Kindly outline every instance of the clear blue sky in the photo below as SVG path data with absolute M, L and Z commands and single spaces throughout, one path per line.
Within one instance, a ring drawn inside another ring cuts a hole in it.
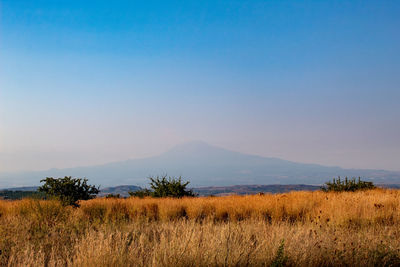
M 0 171 L 28 170 L 78 166 L 155 155 L 178 143 L 194 140 L 201 140 L 233 150 L 297 161 L 360 168 L 379 168 L 400 170 L 400 1 L 71 1 L 29 1 L 1 0 L 0 51 Z

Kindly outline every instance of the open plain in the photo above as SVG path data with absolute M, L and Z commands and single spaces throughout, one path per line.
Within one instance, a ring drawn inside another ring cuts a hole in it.
M 334 193 L 300 191 L 291 193 L 239 196 L 184 198 L 179 199 L 165 198 L 160 199 L 148 198 L 107 199 L 101 198 L 80 202 L 80 208 L 64 207 L 57 201 L 40 200 L 0 201 L 0 266 L 11 266 L 398 266 L 400 262 L 400 190 L 375 189 L 367 191 Z

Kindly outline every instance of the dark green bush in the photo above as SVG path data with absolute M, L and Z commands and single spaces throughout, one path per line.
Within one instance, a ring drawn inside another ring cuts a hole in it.
M 99 192 L 99 188 L 92 185 L 87 184 L 88 179 L 77 178 L 73 178 L 65 176 L 64 178 L 58 178 L 48 177 L 40 181 L 45 183 L 42 186 L 38 188 L 38 191 L 46 194 L 50 198 L 54 198 L 60 200 L 63 205 L 68 205 L 79 206 L 77 202 L 80 200 L 86 200 L 94 198 Z
M 327 182 L 321 189 L 326 192 L 331 191 L 338 191 L 336 192 L 345 191 L 351 191 L 353 192 L 359 190 L 365 190 L 372 189 L 376 188 L 373 182 L 362 181 L 360 177 L 359 177 L 357 181 L 356 178 L 349 179 L 346 177 L 343 181 L 339 176 L 338 179 L 333 178 L 333 182 Z
M 130 196 L 143 197 L 147 196 L 152 197 L 174 197 L 178 198 L 188 196 L 189 198 L 197 195 L 191 190 L 187 189 L 188 182 L 183 182 L 181 177 L 176 178 L 172 177 L 168 177 L 165 175 L 161 177 L 157 176 L 157 178 L 149 177 L 150 181 L 150 189 L 144 189 L 134 192 L 129 192 Z
M 119 194 L 114 194 L 110 193 L 105 196 L 107 198 L 121 198 L 121 195 Z

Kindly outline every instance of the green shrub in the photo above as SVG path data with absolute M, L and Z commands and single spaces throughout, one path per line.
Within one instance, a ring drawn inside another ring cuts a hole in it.
M 65 176 L 64 178 L 56 178 L 48 177 L 40 181 L 45 184 L 38 188 L 38 191 L 45 193 L 48 197 L 60 200 L 63 205 L 72 205 L 76 207 L 80 205 L 76 204 L 80 200 L 86 200 L 94 198 L 99 192 L 99 188 L 92 185 L 87 184 L 88 179 L 74 178 L 69 177 Z
M 359 177 L 357 181 L 356 178 L 349 179 L 346 177 L 343 181 L 339 176 L 338 179 L 333 178 L 333 182 L 327 182 L 321 189 L 326 192 L 330 191 L 334 191 L 338 192 L 343 191 L 352 191 L 372 189 L 376 188 L 373 182 L 362 181 L 360 177 Z
M 186 188 L 189 182 L 183 182 L 181 177 L 176 178 L 172 177 L 168 177 L 165 175 L 161 177 L 157 176 L 157 178 L 149 177 L 150 181 L 150 189 L 144 189 L 134 192 L 129 192 L 130 196 L 143 197 L 147 196 L 154 197 L 174 197 L 178 198 L 187 196 L 192 197 L 197 195 L 193 191 Z

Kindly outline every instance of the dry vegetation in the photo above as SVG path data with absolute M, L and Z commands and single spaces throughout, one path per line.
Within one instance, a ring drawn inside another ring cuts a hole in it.
M 302 266 L 400 266 L 400 191 L 377 189 L 371 191 L 339 193 L 309 192 L 294 192 L 289 194 L 170 199 L 97 199 L 81 202 L 80 208 L 64 207 L 54 201 L 21 200 L 12 202 L 0 201 L 0 265 L 21 266 L 203 266 L 269 266 L 273 265 Z

